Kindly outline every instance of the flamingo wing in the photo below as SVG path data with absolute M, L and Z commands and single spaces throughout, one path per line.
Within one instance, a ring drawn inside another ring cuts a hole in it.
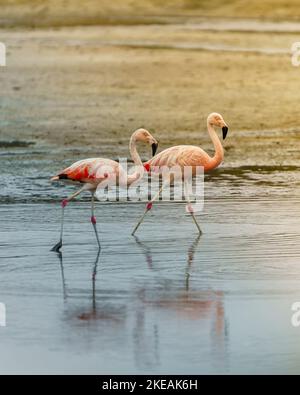
M 167 149 L 166 149 L 155 156 L 146 163 L 148 163 L 150 167 L 159 167 L 159 168 L 164 166 L 171 167 L 177 164 L 177 162 L 176 162 L 180 146 L 174 146 L 176 147 L 171 147 Z
M 187 146 L 182 148 L 182 149 L 179 153 L 177 159 L 177 164 L 182 167 L 189 166 L 195 167 L 196 166 L 203 166 L 205 167 L 209 159 L 209 157 L 207 153 L 200 148 L 195 146 Z
M 179 146 L 175 146 L 167 149 L 163 151 L 147 162 L 151 167 L 161 167 L 165 166 L 169 167 L 178 166 L 178 165 L 182 167 L 189 166 L 205 166 L 209 158 L 208 154 L 199 147 L 186 145 Z
M 63 170 L 55 177 L 53 179 L 69 180 L 73 181 L 86 182 L 96 182 L 101 181 L 109 176 L 111 173 L 116 171 L 116 167 L 119 166 L 117 162 L 110 160 L 99 158 L 89 158 L 91 159 L 86 159 L 76 162 L 67 168 Z

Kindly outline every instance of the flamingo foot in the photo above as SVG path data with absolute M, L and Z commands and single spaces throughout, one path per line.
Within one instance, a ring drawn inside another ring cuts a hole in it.
M 96 217 L 95 216 L 91 216 L 91 223 L 94 225 L 96 225 L 97 221 L 96 222 Z
M 52 251 L 59 253 L 60 251 L 61 246 L 62 248 L 62 240 L 61 240 L 56 244 L 55 244 L 51 250 Z

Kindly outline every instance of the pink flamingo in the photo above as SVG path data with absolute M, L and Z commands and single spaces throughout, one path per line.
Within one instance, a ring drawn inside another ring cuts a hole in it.
M 213 126 L 222 128 L 223 135 L 223 139 L 225 139 L 228 131 L 228 127 L 221 115 L 217 113 L 211 113 L 207 119 L 207 128 L 215 149 L 215 153 L 213 157 L 209 156 L 202 148 L 196 146 L 186 145 L 181 145 L 168 148 L 158 154 L 144 164 L 145 169 L 150 172 L 153 167 L 159 171 L 160 168 L 165 167 L 171 168 L 175 166 L 179 166 L 183 170 L 185 166 L 191 166 L 194 173 L 197 166 L 202 166 L 205 172 L 217 168 L 224 158 L 224 152 L 223 147 Z M 143 221 L 147 213 L 152 209 L 153 203 L 159 196 L 162 189 L 170 182 L 166 181 L 158 192 L 148 203 L 144 213 L 131 234 L 134 235 L 140 225 Z M 185 190 L 185 197 L 188 203 L 187 209 L 191 215 L 200 234 L 202 233 L 199 225 L 195 217 L 188 193 L 186 180 L 184 180 Z
M 147 143 L 152 146 L 152 154 L 155 155 L 158 144 L 154 137 L 146 129 L 138 129 L 132 134 L 129 145 L 130 152 L 133 162 L 139 168 L 132 175 L 128 175 L 121 165 L 117 162 L 109 159 L 101 158 L 93 158 L 81 160 L 76 162 L 69 167 L 63 170 L 57 175 L 51 178 L 51 181 L 70 181 L 73 183 L 79 183 L 84 184 L 80 189 L 70 196 L 62 201 L 61 206 L 62 206 L 61 229 L 59 242 L 51 250 L 58 252 L 62 246 L 64 218 L 64 210 L 67 204 L 74 198 L 84 191 L 90 191 L 92 195 L 91 204 L 91 222 L 93 226 L 99 248 L 100 248 L 100 242 L 96 224 L 96 218 L 94 214 L 94 197 L 96 189 L 103 186 L 100 184 L 105 180 L 103 187 L 107 186 L 110 179 L 115 184 L 126 187 L 142 177 L 144 169 L 141 159 L 137 151 L 136 144 L 139 141 Z

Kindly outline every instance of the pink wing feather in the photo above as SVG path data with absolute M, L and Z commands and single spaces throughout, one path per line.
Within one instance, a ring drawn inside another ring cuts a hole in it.
M 56 176 L 51 179 L 53 180 L 66 179 L 74 181 L 85 182 L 97 182 L 101 181 L 109 176 L 109 175 L 118 171 L 119 165 L 117 162 L 111 160 L 99 158 L 93 158 L 89 159 L 86 159 L 76 162 L 67 168 L 63 170 Z

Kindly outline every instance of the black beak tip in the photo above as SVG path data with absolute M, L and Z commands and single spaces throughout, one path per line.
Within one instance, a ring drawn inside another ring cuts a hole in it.
M 153 157 L 156 153 L 158 145 L 158 143 L 153 143 L 152 146 L 152 155 Z
M 228 128 L 229 127 L 226 126 L 222 127 L 223 139 L 224 141 L 226 137 L 228 132 Z

